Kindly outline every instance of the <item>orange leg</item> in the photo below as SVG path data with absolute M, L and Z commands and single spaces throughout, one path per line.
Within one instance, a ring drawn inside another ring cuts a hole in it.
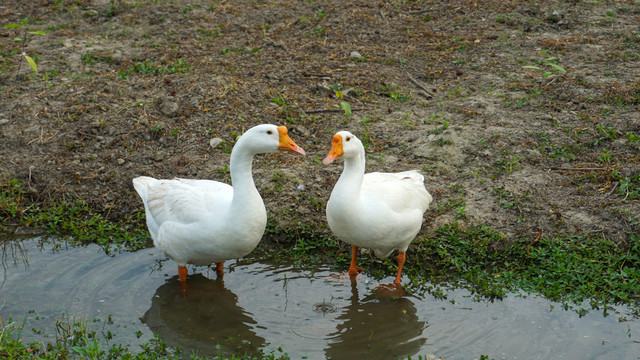
M 178 273 L 179 279 L 182 283 L 186 283 L 186 278 L 188 274 L 188 270 L 187 270 L 186 266 L 178 266 Z
M 216 268 L 217 276 L 221 277 L 222 275 L 223 277 L 223 262 L 219 262 L 216 264 Z
M 358 274 L 363 268 L 357 266 L 357 257 L 358 247 L 356 246 L 352 246 L 352 258 L 348 273 L 350 276 L 354 276 Z
M 405 260 L 405 252 L 399 252 L 397 257 L 398 263 L 398 269 L 396 279 L 395 278 L 394 284 L 400 284 L 401 282 L 401 278 L 402 268 L 404 264 Z

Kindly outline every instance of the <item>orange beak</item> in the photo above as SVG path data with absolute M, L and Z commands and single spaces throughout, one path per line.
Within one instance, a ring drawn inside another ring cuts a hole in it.
M 292 140 L 288 135 L 288 129 L 284 126 L 278 127 L 279 136 L 279 145 L 278 150 L 291 152 L 298 153 L 302 155 L 306 155 L 305 151 Z
M 344 153 L 342 145 L 342 136 L 337 134 L 333 136 L 332 145 L 330 150 L 328 154 L 323 161 L 323 164 L 327 165 L 343 155 Z

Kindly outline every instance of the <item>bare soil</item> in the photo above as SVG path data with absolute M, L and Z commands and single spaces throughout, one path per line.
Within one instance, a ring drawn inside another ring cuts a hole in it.
M 308 152 L 306 157 L 285 154 L 257 156 L 253 176 L 274 221 L 285 227 L 309 226 L 328 234 L 323 207 L 342 169 L 341 164 L 321 165 L 334 133 L 346 128 L 367 144 L 367 171 L 421 170 L 435 202 L 424 218 L 423 234 L 432 234 L 438 226 L 454 222 L 467 226 L 482 224 L 498 230 L 511 239 L 544 236 L 593 235 L 624 243 L 639 229 L 638 175 L 640 171 L 640 7 L 635 1 L 363 1 L 47 0 L 4 0 L 0 6 L 0 27 L 28 18 L 29 30 L 43 30 L 47 35 L 29 34 L 23 49 L 24 28 L 0 28 L 0 181 L 4 184 L 16 177 L 28 188 L 30 200 L 37 203 L 81 198 L 93 209 L 115 219 L 143 209 L 130 181 L 137 176 L 205 178 L 228 182 L 229 153 L 237 136 L 254 124 L 269 123 L 289 126 L 291 137 Z M 21 52 L 37 60 L 38 74 L 33 73 Z M 217 137 L 223 141 L 213 148 L 210 142 Z

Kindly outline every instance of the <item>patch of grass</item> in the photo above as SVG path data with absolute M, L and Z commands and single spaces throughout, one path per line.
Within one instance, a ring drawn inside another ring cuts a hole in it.
M 499 200 L 503 208 L 508 209 L 518 209 L 518 205 L 520 200 L 515 194 L 501 187 L 494 187 L 493 190 L 494 193 Z
M 68 237 L 70 242 L 77 244 L 95 243 L 101 246 L 108 252 L 123 249 L 137 250 L 149 246 L 149 235 L 145 228 L 143 212 L 138 212 L 132 217 L 126 216 L 116 221 L 109 220 L 102 215 L 91 210 L 85 201 L 78 199 L 72 202 L 60 201 L 51 203 L 46 206 L 24 205 L 31 202 L 26 199 L 24 187 L 18 180 L 14 179 L 0 187 L 0 231 L 8 231 L 9 227 L 16 226 L 36 228 L 44 230 L 48 234 L 64 237 Z
M 408 102 L 411 98 L 411 94 L 406 94 L 400 91 L 399 87 L 398 86 L 390 85 L 383 85 L 385 86 L 381 87 L 380 91 L 386 95 L 394 101 L 404 103 L 404 102 Z
M 82 62 L 88 65 L 92 65 L 97 63 L 99 62 L 103 62 L 108 64 L 112 63 L 112 57 L 95 54 L 89 51 L 86 51 L 81 57 Z
M 631 132 L 626 132 L 625 137 L 627 138 L 629 146 L 636 146 L 640 151 L 640 136 L 637 135 Z
M 536 60 L 537 65 L 531 65 L 523 66 L 523 68 L 536 70 L 540 72 L 543 79 L 555 74 L 563 73 L 567 72 L 565 68 L 559 65 L 559 58 L 551 56 L 553 57 L 547 57 L 543 60 Z M 546 56 L 549 49 L 545 50 L 541 50 L 540 53 L 544 56 Z
M 521 160 L 520 156 L 510 156 L 507 150 L 502 152 L 502 158 L 496 162 L 495 170 L 497 174 L 509 174 L 513 172 L 518 170 L 520 166 L 520 160 Z
M 110 331 L 102 331 L 98 332 L 89 328 L 87 320 L 64 318 L 56 320 L 55 326 L 56 330 L 55 341 L 51 340 L 47 342 L 39 341 L 24 342 L 22 336 L 26 319 L 21 322 L 10 318 L 5 320 L 0 316 L 0 357 L 8 359 L 27 359 L 68 360 L 80 358 L 89 360 L 108 359 L 149 360 L 157 359 L 168 360 L 177 360 L 185 358 L 180 349 L 169 346 L 156 335 L 145 343 L 139 345 L 139 349 L 131 350 L 125 345 L 113 341 L 115 334 Z M 267 354 L 259 349 L 253 354 L 225 355 L 219 354 L 214 358 L 222 360 L 286 360 L 290 359 L 288 355 L 279 350 L 281 354 L 271 353 Z M 111 314 L 104 319 L 93 319 L 91 323 L 111 323 Z M 198 360 L 204 360 L 210 358 L 191 353 L 189 359 Z M 32 329 L 34 333 L 41 333 L 36 329 Z
M 299 265 L 322 264 L 326 261 L 326 256 L 333 256 L 337 266 L 347 265 L 350 260 L 350 254 L 348 251 L 343 253 L 336 250 L 347 247 L 342 244 L 335 238 L 327 235 L 316 230 L 316 224 L 310 223 L 302 223 L 294 227 L 282 227 L 269 215 L 267 225 L 265 232 L 265 238 L 269 238 L 274 245 L 264 245 L 258 249 L 264 258 L 288 259 Z
M 275 189 L 278 193 L 282 192 L 283 186 L 283 181 L 286 180 L 286 176 L 283 172 L 278 169 L 277 169 L 273 171 L 272 180 L 275 184 Z
M 287 113 L 290 109 L 297 107 L 282 94 L 287 90 L 285 89 L 280 90 L 282 91 L 277 91 L 276 94 L 271 100 L 274 104 L 280 107 L 279 113 L 283 114 Z
M 567 145 L 557 145 L 552 143 L 547 133 L 538 133 L 537 136 L 539 143 L 536 148 L 544 155 L 552 159 L 560 158 L 569 161 L 573 160 L 578 153 L 579 153 L 581 149 L 581 145 L 578 143 Z
M 222 28 L 220 25 L 219 29 L 215 29 L 211 30 L 203 28 L 197 28 L 196 31 L 210 38 L 214 38 L 223 37 L 223 36 L 220 30 Z
M 618 171 L 613 171 L 613 178 L 619 182 L 618 194 L 626 199 L 636 200 L 640 198 L 640 173 L 629 177 L 620 175 Z
M 442 134 L 449 126 L 449 122 L 447 121 L 442 121 L 441 124 L 442 126 L 431 130 L 427 130 L 426 133 L 428 135 L 432 135 L 430 134 L 437 135 Z
M 467 288 L 481 297 L 501 299 L 509 291 L 524 291 L 534 294 L 540 294 L 553 301 L 561 302 L 565 308 L 584 313 L 586 304 L 594 309 L 602 309 L 606 312 L 609 304 L 624 303 L 635 309 L 640 306 L 640 236 L 632 235 L 628 246 L 621 247 L 601 237 L 574 236 L 564 237 L 541 237 L 537 239 L 521 239 L 511 242 L 501 234 L 483 225 L 463 229 L 456 222 L 437 228 L 435 236 L 426 238 L 410 246 L 405 269 L 412 280 L 413 289 L 430 290 L 427 281 L 440 280 Z
M 187 73 L 190 69 L 190 65 L 179 58 L 176 63 L 168 65 L 156 64 L 148 60 L 145 60 L 141 62 L 136 62 L 129 68 L 125 70 L 120 70 L 118 74 L 124 79 L 126 80 L 129 74 L 152 75 L 157 76 L 176 73 Z
M 433 209 L 436 215 L 440 215 L 444 214 L 450 210 L 455 208 L 459 218 L 467 218 L 466 207 L 466 203 L 464 199 L 465 194 L 464 189 L 461 185 L 457 184 L 450 184 L 449 187 L 450 197 L 445 201 L 440 201 Z

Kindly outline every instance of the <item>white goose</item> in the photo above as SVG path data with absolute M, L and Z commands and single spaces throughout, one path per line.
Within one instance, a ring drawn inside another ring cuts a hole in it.
M 394 284 L 400 284 L 402 268 L 405 261 L 405 253 L 410 243 L 421 229 L 424 214 L 433 198 L 425 188 L 423 176 L 416 171 L 409 171 L 397 173 L 383 173 L 377 172 L 365 174 L 365 152 L 361 141 L 349 131 L 341 131 L 333 136 L 331 149 L 323 162 L 326 166 L 337 158 L 344 157 L 344 169 L 332 192 L 326 208 L 326 216 L 331 230 L 341 240 L 352 245 L 352 259 L 348 273 L 353 277 L 363 268 L 357 267 L 357 252 L 359 247 L 371 248 L 377 257 L 384 258 L 390 255 L 394 250 L 398 251 L 398 269 Z
M 155 245 L 178 264 L 180 282 L 185 285 L 187 273 L 186 264 L 205 265 L 216 263 L 218 275 L 223 275 L 223 261 L 245 256 L 256 247 L 263 235 L 267 219 L 264 203 L 254 183 L 252 175 L 252 160 L 255 154 L 283 151 L 293 152 L 305 155 L 305 151 L 287 136 L 287 127 L 264 124 L 253 127 L 245 132 L 238 140 L 233 149 L 230 161 L 230 172 L 232 185 L 209 180 L 180 179 L 160 180 L 143 176 L 133 179 L 133 184 L 144 203 L 148 228 Z

